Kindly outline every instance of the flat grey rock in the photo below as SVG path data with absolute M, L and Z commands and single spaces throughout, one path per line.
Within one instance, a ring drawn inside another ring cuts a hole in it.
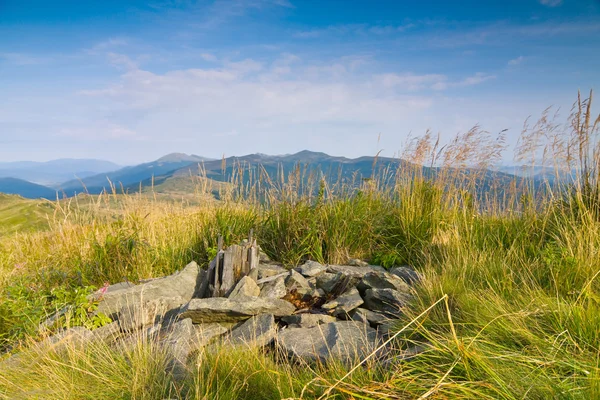
M 273 314 L 261 314 L 248 319 L 232 331 L 227 341 L 230 345 L 244 345 L 253 347 L 258 346 L 265 346 L 273 342 L 277 332 L 277 328 Z
M 405 293 L 410 293 L 410 287 L 404 280 L 393 274 L 385 272 L 371 271 L 364 275 L 360 282 L 357 285 L 358 290 L 363 294 L 368 289 L 393 289 Z
M 313 277 L 318 275 L 326 271 L 327 267 L 317 262 L 313 261 L 308 261 L 302 265 L 295 268 L 295 270 L 301 274 L 306 277 Z
M 327 272 L 332 273 L 342 273 L 343 275 L 357 278 L 361 278 L 369 272 L 377 271 L 369 266 L 360 266 L 338 265 L 329 265 L 327 268 Z
M 272 314 L 277 317 L 290 315 L 295 311 L 295 307 L 290 303 L 284 300 L 278 299 L 270 299 L 257 297 L 249 298 L 239 297 L 235 299 L 219 298 L 193 299 L 182 308 L 180 318 L 191 318 L 194 323 L 221 322 L 233 322 L 247 319 L 252 316 L 260 314 Z
M 257 284 L 255 280 L 247 276 L 243 276 L 240 280 L 234 287 L 228 297 L 228 298 L 233 299 L 237 297 L 243 296 L 250 297 L 256 297 L 260 295 L 261 290 Z
M 393 289 L 367 289 L 364 298 L 366 308 L 372 311 L 379 312 L 393 316 L 398 316 L 402 314 L 401 309 L 405 307 L 410 298 L 408 294 L 399 292 Z
M 180 307 L 184 302 L 183 298 L 179 297 L 164 297 L 156 298 L 138 303 L 134 303 L 126 305 L 120 310 L 118 319 L 121 329 L 126 332 L 136 330 L 148 325 L 159 323 L 175 316 L 178 312 Z
M 282 321 L 289 325 L 288 326 L 296 328 L 310 328 L 319 325 L 327 323 L 336 322 L 336 318 L 332 316 L 324 314 L 319 314 L 304 313 L 300 314 L 296 314 L 288 316 L 282 317 Z
M 351 266 L 361 267 L 365 267 L 369 266 L 368 262 L 362 260 L 360 259 L 352 258 L 347 261 L 346 265 Z
M 309 362 L 319 361 L 324 362 L 333 359 L 351 363 L 363 358 L 375 349 L 377 342 L 376 331 L 366 325 L 353 321 L 341 321 L 321 325 L 311 328 L 287 329 L 280 331 L 276 339 L 278 346 L 290 356 Z
M 205 271 L 201 270 L 195 262 L 191 262 L 182 270 L 172 275 L 166 277 L 155 279 L 147 283 L 133 286 L 119 284 L 120 288 L 113 290 L 107 290 L 104 294 L 99 291 L 91 295 L 91 297 L 100 301 L 97 311 L 98 312 L 111 316 L 120 311 L 124 306 L 143 303 L 146 301 L 165 297 L 172 298 L 179 297 L 183 300 L 180 305 L 189 301 L 193 296 L 200 282 L 205 275 Z
M 266 278 L 288 272 L 288 270 L 283 267 L 279 265 L 273 264 L 259 264 L 256 269 L 258 276 L 258 280 Z

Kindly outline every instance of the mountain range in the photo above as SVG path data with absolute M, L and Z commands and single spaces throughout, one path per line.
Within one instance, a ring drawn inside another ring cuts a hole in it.
M 217 182 L 228 182 L 236 175 L 239 182 L 245 183 L 249 181 L 268 177 L 265 182 L 273 181 L 282 174 L 286 176 L 301 165 L 304 183 L 310 175 L 319 179 L 323 177 L 331 182 L 359 183 L 364 179 L 387 172 L 386 176 L 391 179 L 398 169 L 410 165 L 405 161 L 396 158 L 374 157 L 362 157 L 353 159 L 333 156 L 323 153 L 304 150 L 299 153 L 275 156 L 257 153 L 239 157 L 231 157 L 217 160 L 199 156 L 180 153 L 169 154 L 154 161 L 115 169 L 115 164 L 98 160 L 87 160 L 79 165 L 71 160 L 58 160 L 46 163 L 0 163 L 0 169 L 22 172 L 20 175 L 0 179 L 0 192 L 18 194 L 27 198 L 40 198 L 56 199 L 58 193 L 59 197 L 70 197 L 80 193 L 98 194 L 106 191 L 133 192 L 150 187 L 182 187 L 177 182 L 182 182 L 192 176 L 203 176 Z M 38 164 L 45 164 L 55 176 L 68 176 L 72 178 L 50 186 L 35 184 L 47 176 L 42 172 L 37 177 L 33 172 L 42 167 Z M 506 182 L 525 179 L 502 171 L 486 171 L 484 186 L 488 186 L 493 182 Z M 97 168 L 105 171 L 93 174 L 81 173 L 81 165 L 87 166 L 89 171 Z M 439 172 L 438 168 L 423 167 L 424 174 L 431 176 Z M 21 177 L 24 171 L 28 171 L 31 183 Z M 72 173 L 76 169 L 80 169 L 80 173 Z

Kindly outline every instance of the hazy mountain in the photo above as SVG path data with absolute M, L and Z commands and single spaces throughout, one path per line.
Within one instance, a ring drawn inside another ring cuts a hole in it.
M 188 161 L 191 162 L 196 162 L 209 161 L 213 159 L 195 155 L 189 155 L 182 153 L 170 153 L 156 160 L 156 162 L 184 162 Z
M 59 190 L 68 196 L 83 192 L 87 192 L 91 194 L 97 194 L 103 191 L 111 191 L 111 182 L 119 193 L 122 188 L 138 187 L 141 181 L 150 184 L 153 179 L 159 179 L 164 176 L 171 176 L 173 172 L 184 167 L 195 166 L 207 159 L 199 156 L 182 154 L 183 153 L 171 153 L 152 162 L 122 168 L 115 171 L 93 175 L 82 179 L 76 179 L 65 182 L 58 186 Z
M 10 177 L 25 180 L 42 185 L 51 186 L 56 185 L 71 179 L 87 177 L 101 173 L 117 170 L 122 167 L 114 163 L 108 161 L 92 159 L 59 159 L 46 162 L 33 162 L 29 161 L 11 162 L 0 163 L 0 178 Z
M 45 198 L 51 200 L 56 200 L 56 190 L 24 180 L 15 178 L 0 178 L 0 193 L 20 195 L 25 198 L 33 199 L 40 198 Z

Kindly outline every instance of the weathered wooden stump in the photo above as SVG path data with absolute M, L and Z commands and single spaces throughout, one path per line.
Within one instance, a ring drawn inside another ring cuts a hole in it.
M 243 241 L 240 245 L 232 245 L 226 249 L 223 249 L 223 239 L 220 235 L 218 242 L 218 252 L 216 256 L 210 263 L 208 269 L 208 279 L 204 281 L 199 293 L 199 297 L 205 298 L 210 297 L 222 297 L 228 294 L 229 292 L 242 277 L 246 275 L 253 269 L 257 267 L 259 262 L 259 252 L 257 243 L 251 231 L 248 239 Z

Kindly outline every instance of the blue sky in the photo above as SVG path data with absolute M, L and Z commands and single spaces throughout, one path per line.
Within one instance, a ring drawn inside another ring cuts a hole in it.
M 128 1 L 0 0 L 0 161 L 47 160 L 64 157 L 99 158 L 130 164 L 155 159 L 169 152 L 183 152 L 216 157 L 253 153 L 284 154 L 307 149 L 353 157 L 376 154 L 379 149 L 388 157 L 399 153 L 409 134 L 415 137 L 430 129 L 446 139 L 477 124 L 494 133 L 507 128 L 509 143 L 514 143 L 527 116 L 538 116 L 549 105 L 560 107 L 565 118 L 579 90 L 586 92 L 600 87 L 600 0 L 446 1 L 318 1 L 306 0 Z

